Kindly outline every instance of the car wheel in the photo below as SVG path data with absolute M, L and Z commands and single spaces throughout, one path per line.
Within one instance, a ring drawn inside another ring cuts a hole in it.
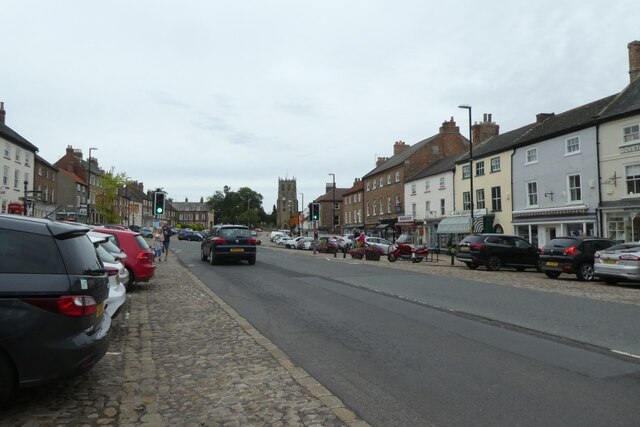
M 256 261 L 256 256 L 253 256 L 248 259 L 249 266 L 250 265 L 255 265 Z
M 0 409 L 4 408 L 7 404 L 16 386 L 16 377 L 14 369 L 7 356 L 5 356 L 0 350 Z
M 561 273 L 556 271 L 546 271 L 544 272 L 547 277 L 554 279 L 559 277 Z
M 466 262 L 465 264 L 467 267 L 468 268 L 474 270 L 478 268 L 478 264 L 474 264 L 470 262 Z
M 578 280 L 583 281 L 593 281 L 594 277 L 594 266 L 588 263 L 584 263 L 579 266 L 579 267 L 577 271 L 577 276 Z
M 204 248 L 201 247 L 201 260 L 203 261 L 207 261 L 208 259 L 206 252 L 205 253 Z
M 129 280 L 125 287 L 127 290 L 129 287 L 129 286 L 133 285 L 135 281 L 135 276 L 133 270 L 128 267 L 126 267 L 129 273 Z
M 215 255 L 212 249 L 210 249 L 208 259 L 210 265 L 215 265 L 217 261 L 216 260 Z
M 496 271 L 500 270 L 501 266 L 502 266 L 500 258 L 496 256 L 491 256 L 488 260 L 487 266 L 488 270 L 492 271 Z

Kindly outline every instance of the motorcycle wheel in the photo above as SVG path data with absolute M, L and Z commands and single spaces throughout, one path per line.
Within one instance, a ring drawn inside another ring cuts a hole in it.
M 421 257 L 416 257 L 412 259 L 412 262 L 415 263 L 419 263 L 421 262 L 423 258 Z
M 390 262 L 394 262 L 398 259 L 396 257 L 393 253 L 389 253 L 388 256 L 388 261 Z

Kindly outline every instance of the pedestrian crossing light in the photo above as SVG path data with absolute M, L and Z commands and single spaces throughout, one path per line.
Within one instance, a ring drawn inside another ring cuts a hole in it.
M 154 195 L 154 214 L 157 215 L 161 215 L 164 213 L 165 207 L 165 194 L 162 192 L 155 192 Z

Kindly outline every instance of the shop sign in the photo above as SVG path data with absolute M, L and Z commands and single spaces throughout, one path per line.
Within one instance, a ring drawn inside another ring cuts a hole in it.
M 402 216 L 398 216 L 398 222 L 405 223 L 413 222 L 413 215 L 406 215 Z
M 619 148 L 620 152 L 620 154 L 624 154 L 629 153 L 640 151 L 640 144 L 634 144 L 632 145 L 626 145 Z
M 451 211 L 449 215 L 450 216 L 470 216 L 471 212 L 470 210 L 460 210 L 458 211 Z M 485 208 L 481 208 L 483 209 L 476 209 L 473 211 L 474 215 L 474 217 L 485 215 L 487 214 L 487 209 Z

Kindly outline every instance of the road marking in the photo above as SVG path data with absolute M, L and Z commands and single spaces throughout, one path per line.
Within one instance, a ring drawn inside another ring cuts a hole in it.
M 622 355 L 632 357 L 638 359 L 640 359 L 640 355 L 636 355 L 631 353 L 620 351 L 613 349 L 610 350 L 613 352 Z

